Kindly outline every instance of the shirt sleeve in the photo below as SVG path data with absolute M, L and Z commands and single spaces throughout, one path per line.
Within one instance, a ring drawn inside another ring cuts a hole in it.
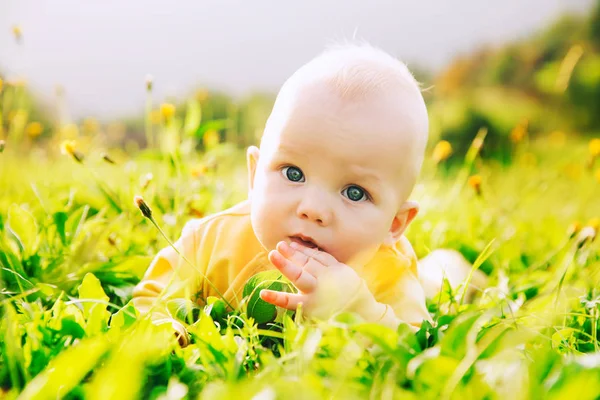
M 403 237 L 394 248 L 388 248 L 381 251 L 375 266 L 375 275 L 372 285 L 372 291 L 376 301 L 388 306 L 386 313 L 393 312 L 397 318 L 414 326 L 420 326 L 423 320 L 431 320 L 431 316 L 427 310 L 425 293 L 418 278 L 417 261 L 416 255 L 407 239 Z

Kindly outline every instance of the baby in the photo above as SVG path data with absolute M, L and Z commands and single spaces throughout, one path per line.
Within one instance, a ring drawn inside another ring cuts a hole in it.
M 185 345 L 187 338 L 184 327 L 155 304 L 158 296 L 166 289 L 170 298 L 185 297 L 197 301 L 221 295 L 237 308 L 246 281 L 257 272 L 277 268 L 294 284 L 299 293 L 288 293 L 263 290 L 259 295 L 265 301 L 294 311 L 301 302 L 304 315 L 323 319 L 341 311 L 353 311 L 366 320 L 394 328 L 404 322 L 416 327 L 430 317 L 425 306 L 425 295 L 417 275 L 417 260 L 410 243 L 402 234 L 419 211 L 418 204 L 408 200 L 420 170 L 428 136 L 427 110 L 418 85 L 405 65 L 381 50 L 365 45 L 347 45 L 328 50 L 297 70 L 282 86 L 266 125 L 259 149 L 251 146 L 247 152 L 249 179 L 249 199 L 227 210 L 187 224 L 175 246 L 194 266 L 188 265 L 171 246 L 160 250 L 134 292 L 134 305 L 142 314 L 150 312 L 155 323 L 171 322 Z

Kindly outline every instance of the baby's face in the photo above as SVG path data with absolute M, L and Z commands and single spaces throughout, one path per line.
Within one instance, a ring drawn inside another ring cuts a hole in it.
M 254 230 L 259 240 L 267 250 L 274 249 L 279 241 L 296 241 L 311 247 L 317 247 L 333 255 L 338 261 L 351 265 L 362 265 L 371 258 L 382 243 L 393 243 L 393 231 L 399 228 L 398 214 L 406 188 L 402 180 L 402 145 L 399 130 L 410 129 L 409 116 L 401 103 L 382 96 L 360 101 L 342 100 L 322 85 L 302 89 L 288 107 L 280 107 L 280 112 L 271 117 L 261 149 L 251 148 L 248 153 L 251 184 L 251 217 Z M 413 213 L 404 227 L 417 212 L 412 208 Z

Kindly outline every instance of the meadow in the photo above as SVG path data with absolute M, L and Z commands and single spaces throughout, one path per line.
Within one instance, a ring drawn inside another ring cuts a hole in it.
M 2 283 L 0 383 L 5 398 L 163 398 L 398 398 L 566 398 L 597 399 L 600 392 L 599 314 L 600 310 L 600 255 L 597 237 L 600 222 L 598 141 L 556 131 L 530 139 L 525 135 L 513 134 L 511 164 L 481 158 L 486 145 L 484 129 L 473 139 L 467 156 L 448 166 L 453 157 L 451 146 L 443 141 L 430 147 L 420 182 L 412 195 L 423 207 L 407 234 L 420 258 L 437 248 L 455 248 L 489 276 L 489 287 L 479 288 L 472 303 L 465 302 L 464 287 L 446 287 L 428 302 L 434 324 L 424 324 L 416 335 L 403 325 L 397 331 L 360 321 L 354 314 L 341 314 L 329 321 L 309 321 L 299 313 L 280 313 L 266 321 L 257 305 L 231 311 L 216 297 L 204 307 L 173 301 L 169 309 L 188 326 L 193 344 L 181 349 L 168 328 L 152 325 L 130 305 L 131 292 L 156 252 L 178 236 L 185 222 L 225 208 L 246 197 L 246 176 L 243 149 L 205 134 L 201 151 L 181 145 L 169 148 L 169 143 L 185 143 L 184 124 L 166 103 L 154 128 L 155 148 L 130 153 L 107 149 L 103 132 L 79 132 L 77 137 L 48 136 L 42 147 L 35 145 L 26 124 L 18 142 L 5 140 L 0 158 L 0 256 Z M 143 215 L 134 202 L 134 196 L 142 195 L 157 225 Z M 272 284 L 266 277 L 250 283 L 255 286 Z
M 152 79 L 145 81 L 148 98 L 144 117 L 128 121 L 66 120 L 61 113 L 50 113 L 38 104 L 23 80 L 0 80 L 0 399 L 231 399 L 405 398 L 476 399 L 600 399 L 600 140 L 597 101 L 600 88 L 600 5 L 587 23 L 566 18 L 532 41 L 459 59 L 435 80 L 434 94 L 424 91 L 430 112 L 431 136 L 421 177 L 411 197 L 420 203 L 421 211 L 406 233 L 420 259 L 440 248 L 455 249 L 487 277 L 487 286 L 474 286 L 469 278 L 456 288 L 445 282 L 438 294 L 427 300 L 433 323 L 425 322 L 416 334 L 403 324 L 395 331 L 343 312 L 326 321 L 314 321 L 298 313 L 284 312 L 257 300 L 259 288 L 287 286 L 277 273 L 260 274 L 247 281 L 242 308 L 232 311 L 220 298 L 207 298 L 205 306 L 177 299 L 167 301 L 168 312 L 183 323 L 191 335 L 191 344 L 181 349 L 169 325 L 154 325 L 131 305 L 132 292 L 156 253 L 178 237 L 186 222 L 225 209 L 247 197 L 245 147 L 257 143 L 272 100 L 258 95 L 238 105 L 222 94 L 201 90 L 178 104 L 152 98 Z M 57 87 L 55 110 L 63 109 L 64 92 Z M 23 33 L 16 28 L 13 33 L 18 41 Z

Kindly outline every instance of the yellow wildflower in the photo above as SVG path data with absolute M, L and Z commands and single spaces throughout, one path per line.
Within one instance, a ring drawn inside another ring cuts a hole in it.
M 20 41 L 22 37 L 22 31 L 20 27 L 21 26 L 15 25 L 12 27 L 12 31 L 14 36 L 17 41 Z
M 66 140 L 61 143 L 61 153 L 67 155 L 72 155 L 75 153 L 76 149 L 76 141 L 72 140 Z
M 570 238 L 574 237 L 581 229 L 582 227 L 579 221 L 574 221 L 574 222 L 570 224 L 567 230 L 567 233 L 569 237 Z
M 3 83 L 3 81 L 0 77 L 0 93 L 2 91 Z
M 203 143 L 205 148 L 208 149 L 212 148 L 218 144 L 219 142 L 219 135 L 217 131 L 212 129 L 206 131 L 203 136 Z
M 203 164 L 199 164 L 191 169 L 191 174 L 194 178 L 198 178 L 206 174 L 208 170 L 208 168 L 207 166 Z
M 477 195 L 481 195 L 481 187 L 482 179 L 480 175 L 473 175 L 469 177 L 468 182 L 469 186 L 470 186 L 476 191 Z
M 525 137 L 527 133 L 527 120 L 525 120 L 520 123 L 516 125 L 513 129 L 510 134 L 510 139 L 514 144 L 521 142 Z
M 589 150 L 592 157 L 594 158 L 600 155 L 600 138 L 595 138 L 589 141 Z
M 206 89 L 202 88 L 196 91 L 196 100 L 201 103 L 207 100 L 208 98 L 208 92 Z
M 174 115 L 176 110 L 174 105 L 169 103 L 162 103 L 160 107 L 160 111 L 162 118 L 166 121 L 170 120 Z
M 433 151 L 433 159 L 435 162 L 437 164 L 447 159 L 452 153 L 452 147 L 449 142 L 445 140 L 441 140 L 441 141 L 437 143 Z
M 37 122 L 31 122 L 29 123 L 28 123 L 25 130 L 26 130 L 27 135 L 33 138 L 39 136 L 43 131 L 43 127 L 41 123 Z
M 586 225 L 591 227 L 598 231 L 600 227 L 600 218 L 598 218 L 596 217 L 589 220 Z
M 84 155 L 76 149 L 76 141 L 72 140 L 66 140 L 61 143 L 61 153 L 67 155 L 71 155 L 77 162 L 82 163 L 84 159 Z

